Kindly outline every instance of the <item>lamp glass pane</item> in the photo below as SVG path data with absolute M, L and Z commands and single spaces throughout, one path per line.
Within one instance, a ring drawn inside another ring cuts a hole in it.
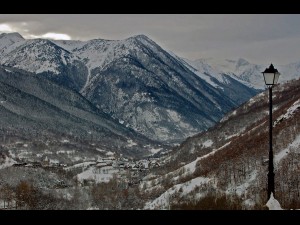
M 263 73 L 264 78 L 266 86 L 267 85 L 273 85 L 274 83 L 273 84 L 274 80 L 274 73 Z
M 277 84 L 279 77 L 280 73 L 275 73 L 274 85 L 275 84 Z

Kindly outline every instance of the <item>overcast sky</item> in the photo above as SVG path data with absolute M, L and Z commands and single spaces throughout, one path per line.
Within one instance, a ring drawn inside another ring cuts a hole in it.
M 115 39 L 124 39 L 133 35 L 140 34 L 146 35 L 164 48 L 172 51 L 179 56 L 191 59 L 205 58 L 212 57 L 221 59 L 225 58 L 230 59 L 244 58 L 249 60 L 250 62 L 267 65 L 271 62 L 280 65 L 293 62 L 300 61 L 300 15 L 284 14 L 273 15 L 269 14 L 265 15 L 261 14 L 256 15 L 252 14 L 241 15 L 235 14 L 231 15 L 213 14 L 114 14 L 106 14 L 102 15 L 92 14 L 83 15 L 61 14 L 24 15 L 2 14 L 0 17 L 0 33 L 6 32 L 19 32 L 24 38 L 35 38 L 39 37 L 80 40 L 87 40 L 97 38 L 117 40 Z

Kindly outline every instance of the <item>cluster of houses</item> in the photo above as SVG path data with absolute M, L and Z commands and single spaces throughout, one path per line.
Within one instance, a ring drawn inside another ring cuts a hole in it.
M 120 155 L 119 157 L 115 157 L 115 154 L 111 152 L 107 152 L 106 156 L 102 157 L 98 157 L 97 160 L 79 163 L 74 165 L 70 165 L 64 164 L 56 160 L 50 159 L 46 156 L 38 159 L 34 159 L 25 157 L 11 166 L 16 167 L 26 167 L 39 168 L 59 169 L 70 170 L 77 174 L 77 178 L 81 173 L 81 181 L 87 183 L 85 182 L 92 183 L 107 182 L 115 175 L 120 178 L 128 184 L 138 184 L 144 176 L 148 174 L 150 169 L 156 168 L 161 166 L 160 162 L 158 158 L 153 158 L 143 159 L 136 161 L 131 160 Z
M 39 161 L 33 160 L 35 159 L 25 158 L 21 161 L 13 164 L 12 166 L 15 167 L 34 167 L 32 168 L 42 167 L 47 168 L 47 167 L 51 168 L 66 167 L 67 167 L 67 164 L 60 163 L 58 160 L 49 160 L 48 157 L 45 157 L 43 160 Z
M 109 157 L 103 158 L 99 158 L 95 164 L 95 167 L 99 169 L 104 168 L 102 170 L 104 173 L 111 168 L 114 169 L 119 169 L 120 171 L 124 170 L 135 171 L 147 171 L 150 169 L 161 166 L 157 159 L 145 159 L 137 161 L 130 161 L 126 158 L 120 157 L 122 158 L 116 159 L 115 157 L 111 156 Z
M 108 156 L 110 157 L 97 158 L 99 159 L 95 162 L 91 163 L 88 165 L 94 166 L 99 169 L 103 170 L 104 173 L 108 173 L 107 171 L 111 168 L 115 169 L 116 168 L 120 169 L 121 170 L 142 171 L 146 171 L 152 168 L 158 167 L 161 165 L 160 164 L 157 158 L 151 159 L 153 158 L 145 159 L 137 161 L 130 161 L 126 158 L 122 157 L 118 159 L 117 159 L 113 156 Z M 16 167 L 20 167 L 24 166 L 29 167 L 66 167 L 69 165 L 61 163 L 57 160 L 49 160 L 46 156 L 44 159 L 40 161 L 36 161 L 32 159 L 28 158 L 25 159 L 20 162 L 14 163 L 13 166 Z
M 93 162 L 88 162 L 82 169 L 82 173 L 77 174 L 77 179 L 83 184 L 88 184 L 105 182 L 109 182 L 115 174 L 119 179 L 119 181 L 124 181 L 127 185 L 131 185 L 138 184 L 144 176 L 146 176 L 150 169 L 161 166 L 157 159 L 145 159 L 137 161 L 131 161 L 123 157 L 119 157 L 117 160 L 113 155 L 108 157 L 99 157 L 97 161 Z

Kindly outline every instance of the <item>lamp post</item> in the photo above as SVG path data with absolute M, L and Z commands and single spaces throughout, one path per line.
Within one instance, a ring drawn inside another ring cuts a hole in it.
M 274 197 L 275 197 L 275 187 L 274 176 L 275 178 L 274 169 L 273 159 L 272 138 L 272 129 L 273 125 L 272 120 L 272 89 L 273 85 L 277 84 L 278 80 L 280 74 L 277 69 L 274 68 L 273 64 L 271 64 L 268 69 L 267 67 L 263 73 L 265 84 L 268 86 L 269 90 L 269 160 L 268 181 L 268 198 L 269 200 L 272 192 Z

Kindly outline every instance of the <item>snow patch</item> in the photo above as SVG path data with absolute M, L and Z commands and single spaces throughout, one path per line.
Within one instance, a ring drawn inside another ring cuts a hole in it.
M 230 135 L 229 136 L 225 136 L 225 140 L 227 140 L 240 135 L 240 131 L 239 133 Z
M 102 152 L 106 152 L 106 150 L 103 150 L 99 148 L 96 148 L 97 151 Z
M 248 101 L 248 107 L 249 107 L 255 103 L 256 101 L 255 102 L 256 97 L 256 96 L 252 98 Z
M 273 127 L 274 126 L 275 127 L 281 120 L 290 118 L 294 113 L 296 110 L 300 110 L 300 99 L 295 102 L 294 103 L 287 111 L 287 112 L 279 117 L 278 118 L 274 123 Z
M 241 196 L 246 192 L 248 187 L 249 187 L 251 182 L 252 182 L 256 179 L 257 175 L 257 170 L 253 170 L 249 176 L 248 180 L 246 181 L 242 184 L 238 186 L 229 188 L 226 192 L 228 193 L 230 190 L 234 189 L 237 195 Z
M 132 147 L 137 145 L 138 144 L 133 141 L 134 140 L 128 139 L 130 140 L 127 140 L 128 145 L 126 146 L 131 147 Z
M 120 171 L 118 169 L 114 169 L 112 166 L 108 166 L 106 167 L 106 172 L 104 173 L 100 172 L 97 168 L 92 167 L 85 171 L 77 175 L 78 181 L 83 182 L 84 182 L 84 180 L 94 181 L 96 183 L 107 183 L 114 177 L 112 176 Z
M 277 199 L 274 198 L 273 193 L 271 193 L 271 197 L 270 198 L 266 204 L 266 205 L 269 209 L 270 210 L 283 210 L 280 205 L 280 204 Z
M 211 147 L 213 143 L 213 141 L 209 139 L 210 140 L 206 140 L 202 145 L 205 147 Z
M 59 164 L 59 160 L 54 159 L 50 159 L 49 162 L 51 164 Z
M 181 120 L 180 114 L 179 116 L 178 113 L 172 110 L 167 109 L 166 111 L 167 111 L 169 115 L 172 120 L 172 121 L 176 122 L 180 122 Z
M 152 148 L 151 150 L 150 148 L 150 152 L 153 154 L 155 154 L 162 150 L 164 148 L 158 148 L 156 149 Z
M 115 153 L 110 151 L 109 151 L 104 155 L 109 156 L 114 156 Z
M 191 173 L 193 173 L 194 172 L 196 168 L 196 163 L 203 157 L 197 157 L 197 159 L 190 163 L 184 166 L 185 169 Z

